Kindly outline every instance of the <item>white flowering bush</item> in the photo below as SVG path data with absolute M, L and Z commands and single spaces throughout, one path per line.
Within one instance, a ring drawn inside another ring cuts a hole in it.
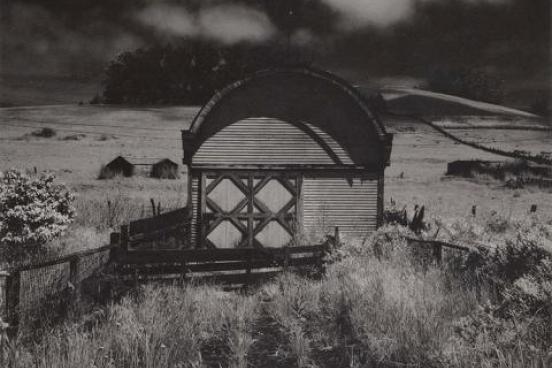
M 22 252 L 33 252 L 39 250 L 43 244 L 60 235 L 72 221 L 75 214 L 72 204 L 74 196 L 65 185 L 54 182 L 55 176 L 50 173 L 43 173 L 37 176 L 31 176 L 17 170 L 9 170 L 0 174 L 0 245 L 8 250 L 11 255 Z

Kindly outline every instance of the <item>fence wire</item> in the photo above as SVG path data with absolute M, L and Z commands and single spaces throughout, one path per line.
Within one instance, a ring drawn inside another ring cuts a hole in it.
M 23 266 L 0 275 L 0 317 L 11 324 L 16 323 L 21 326 L 25 326 L 37 318 L 44 317 L 55 311 L 50 308 L 57 308 L 62 303 L 68 306 L 65 296 L 78 292 L 81 283 L 106 266 L 110 260 L 111 247 L 103 247 L 96 250 L 77 253 L 52 261 L 36 264 Z M 9 291 L 8 287 L 15 287 L 16 292 Z

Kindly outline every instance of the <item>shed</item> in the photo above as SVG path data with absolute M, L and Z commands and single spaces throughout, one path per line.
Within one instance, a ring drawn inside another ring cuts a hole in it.
M 178 168 L 178 164 L 168 158 L 164 158 L 154 163 L 151 167 L 150 176 L 154 178 L 167 179 L 176 179 L 179 177 Z
M 122 156 L 118 156 L 103 167 L 100 174 L 100 179 L 112 178 L 112 177 L 120 175 L 127 177 L 131 177 L 134 173 L 135 166 L 128 160 Z
M 383 124 L 370 109 L 366 99 L 351 86 L 332 74 L 308 68 L 284 68 L 263 71 L 231 84 L 211 98 L 194 119 L 189 129 L 182 132 L 184 155 L 184 164 L 188 167 L 189 185 L 188 205 L 191 211 L 190 241 L 193 246 L 225 248 L 240 247 L 279 247 L 295 243 L 314 243 L 338 227 L 341 235 L 349 237 L 364 237 L 382 223 L 383 210 L 384 170 L 389 163 L 393 135 L 386 133 Z
M 178 164 L 174 161 L 168 158 L 144 157 L 118 156 L 102 168 L 102 172 L 100 174 L 100 179 L 111 178 L 118 175 L 122 175 L 128 177 L 135 175 L 141 175 L 164 179 L 175 179 L 179 177 Z

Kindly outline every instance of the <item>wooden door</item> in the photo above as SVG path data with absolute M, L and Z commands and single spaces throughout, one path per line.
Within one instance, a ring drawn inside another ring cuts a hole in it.
M 243 172 L 212 172 L 202 174 L 203 189 L 201 196 L 201 205 L 202 241 L 206 247 L 227 248 L 250 247 L 280 247 L 289 244 L 292 240 L 297 227 L 300 180 L 298 176 L 275 172 L 261 172 L 257 173 Z

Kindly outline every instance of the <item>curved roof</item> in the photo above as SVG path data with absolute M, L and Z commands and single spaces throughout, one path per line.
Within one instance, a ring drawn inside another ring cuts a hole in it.
M 210 137 L 229 125 L 243 119 L 260 117 L 277 118 L 293 124 L 306 122 L 315 125 L 333 137 L 350 154 L 356 165 L 384 165 L 388 163 L 389 155 L 389 136 L 377 116 L 373 113 L 364 97 L 353 87 L 333 74 L 308 68 L 280 68 L 261 71 L 231 84 L 214 95 L 195 117 L 189 130 L 183 133 L 185 149 L 192 154 Z

